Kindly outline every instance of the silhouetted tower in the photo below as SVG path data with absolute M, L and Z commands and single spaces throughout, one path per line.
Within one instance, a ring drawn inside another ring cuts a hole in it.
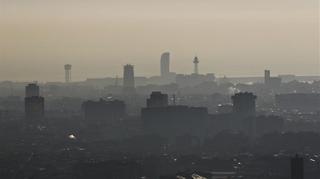
M 65 71 L 65 82 L 67 83 L 71 82 L 71 71 L 72 65 L 68 64 L 67 63 L 64 67 Z
M 197 56 L 196 56 L 193 61 L 194 65 L 194 74 L 199 74 L 198 68 L 199 60 Z
M 28 84 L 25 88 L 25 97 L 29 97 L 38 96 L 40 95 L 40 90 L 39 86 L 35 83 L 30 83 L 32 84 Z
M 270 70 L 265 70 L 264 78 L 264 82 L 267 86 L 269 84 L 271 76 L 271 74 Z
M 170 53 L 168 52 L 166 52 L 162 54 L 161 57 L 160 63 L 161 63 L 160 69 L 161 73 L 161 76 L 164 77 L 169 75 L 170 71 Z
M 134 73 L 134 66 L 129 64 L 128 64 L 124 66 L 123 83 L 123 87 L 124 93 L 131 93 L 135 92 L 135 88 Z
M 42 119 L 44 116 L 44 98 L 40 96 L 39 95 L 39 86 L 36 84 L 29 84 L 25 89 L 26 96 L 25 99 L 25 116 L 28 121 L 32 121 Z
M 297 154 L 295 157 L 291 159 L 291 179 L 303 179 L 304 177 L 304 163 L 303 158 L 298 156 Z
M 273 89 L 278 88 L 281 86 L 282 80 L 280 77 L 271 77 L 271 73 L 270 70 L 265 70 L 264 81 L 265 85 L 268 87 Z
M 153 107 L 164 107 L 168 106 L 168 95 L 166 94 L 162 94 L 162 93 L 158 91 L 153 91 L 155 92 L 151 92 L 153 93 L 151 94 L 149 99 L 147 99 L 147 106 L 148 108 Z
M 240 115 L 245 117 L 248 116 L 255 116 L 256 108 L 256 102 L 257 96 L 253 95 L 253 93 L 250 93 L 247 92 L 243 93 L 238 93 L 233 96 L 232 95 L 233 107 L 233 112 Z

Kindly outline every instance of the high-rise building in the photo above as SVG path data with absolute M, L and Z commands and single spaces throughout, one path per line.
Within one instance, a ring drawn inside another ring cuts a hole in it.
M 156 92 L 152 92 L 152 94 L 151 94 L 149 99 L 147 99 L 147 106 L 148 108 L 155 107 L 164 107 L 168 106 L 168 95 L 166 94 L 162 94 L 161 92 L 155 91 Z
M 134 93 L 135 91 L 135 86 L 134 71 L 134 67 L 135 66 L 128 64 L 124 66 L 123 83 L 123 92 L 126 93 Z
M 264 77 L 264 83 L 267 84 L 269 83 L 271 77 L 271 73 L 270 70 L 265 70 L 264 74 L 265 72 Z
M 162 78 L 163 77 L 167 77 L 170 73 L 170 53 L 168 52 L 166 52 L 162 54 L 161 57 L 160 64 L 161 62 L 160 68 Z
M 44 116 L 44 98 L 40 96 L 39 95 L 39 86 L 35 84 L 30 84 L 24 89 L 26 89 L 25 94 L 26 92 L 25 103 L 25 116 L 27 120 L 35 120 L 42 119 Z
M 256 108 L 256 102 L 257 96 L 256 96 L 252 93 L 244 92 L 246 93 L 238 93 L 233 96 L 232 95 L 233 107 L 233 112 L 242 116 L 255 116 Z
M 71 71 L 72 65 L 68 64 L 67 63 L 64 67 L 65 71 L 65 82 L 67 83 L 71 82 Z
M 194 65 L 194 74 L 199 74 L 198 63 L 199 65 L 199 60 L 197 56 L 196 56 L 193 61 Z
M 38 96 L 40 95 L 40 91 L 39 86 L 35 83 L 30 83 L 32 84 L 28 84 L 25 88 L 25 97 L 29 97 Z
M 303 179 L 304 177 L 304 163 L 303 158 L 298 156 L 297 154 L 295 157 L 291 159 L 291 179 Z

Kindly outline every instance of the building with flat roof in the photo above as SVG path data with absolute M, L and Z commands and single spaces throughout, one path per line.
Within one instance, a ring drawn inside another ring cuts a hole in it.
M 168 106 L 168 95 L 166 94 L 162 94 L 162 93 L 158 91 L 154 91 L 150 96 L 151 97 L 147 99 L 147 107 L 164 107 Z
M 205 132 L 204 127 L 205 129 L 205 124 L 208 117 L 208 112 L 207 108 L 203 107 L 192 107 L 180 105 L 170 106 L 161 104 L 161 106 L 153 107 L 152 105 L 145 108 L 142 108 L 141 113 L 141 117 L 143 124 L 144 132 L 151 134 L 156 134 L 168 138 L 175 139 L 176 137 L 188 135 L 190 136 L 203 137 Z
M 32 83 L 28 84 L 25 88 L 25 97 L 29 97 L 38 96 L 40 95 L 40 90 L 39 86 L 35 83 Z
M 160 73 L 161 77 L 162 77 L 166 78 L 170 73 L 170 53 L 168 52 L 166 52 L 161 55 L 160 64 L 160 69 L 161 75 Z
M 135 93 L 135 82 L 134 71 L 134 67 L 135 66 L 128 64 L 124 66 L 123 77 L 123 93 L 126 94 L 130 94 Z
M 304 179 L 304 163 L 303 158 L 297 155 L 295 157 L 291 159 L 291 179 Z
M 233 102 L 233 112 L 242 116 L 255 116 L 256 110 L 256 103 L 257 95 L 256 97 L 253 93 L 245 92 L 240 92 L 242 93 L 237 93 L 233 96 L 231 98 Z
M 38 85 L 34 83 L 30 84 L 28 84 L 25 88 L 25 95 L 26 95 L 24 100 L 25 102 L 25 117 L 28 121 L 32 121 L 37 120 L 44 118 L 44 98 L 40 96 L 40 89 Z

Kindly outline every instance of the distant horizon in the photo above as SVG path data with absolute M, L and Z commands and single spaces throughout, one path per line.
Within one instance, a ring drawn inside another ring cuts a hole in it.
M 212 72 L 219 76 L 257 76 L 263 74 L 263 69 L 270 69 L 273 74 L 295 74 L 299 75 L 320 74 L 319 17 L 319 0 L 270 0 L 266 1 L 258 0 L 219 0 L 215 1 L 209 0 L 164 0 L 160 1 L 140 0 L 133 1 L 129 0 L 94 0 L 90 1 L 82 0 L 51 1 L 47 0 L 30 0 L 25 2 L 18 0 L 6 0 L 0 2 L 0 40 L 0 80 L 15 80 L 64 81 L 63 64 L 73 64 L 73 80 L 77 81 L 97 77 L 122 75 L 122 65 L 129 63 L 135 65 L 135 72 L 137 76 L 151 76 L 160 74 L 160 55 L 164 52 L 170 52 L 172 56 L 170 70 L 186 74 L 193 72 L 192 59 L 197 55 L 200 61 L 199 66 L 200 73 Z
M 59 80 L 52 80 L 48 81 L 42 80 L 10 80 L 6 79 L 4 80 L 0 80 L 0 83 L 3 82 L 25 83 L 31 83 L 35 82 L 40 83 L 65 83 L 65 80 L 63 75 L 63 78 Z M 89 79 L 89 80 L 96 79 L 117 78 L 121 79 L 123 78 L 122 75 L 120 76 L 101 76 L 86 78 L 84 79 L 72 80 L 71 83 L 83 82 Z M 296 77 L 304 77 L 308 78 L 309 77 L 311 78 L 316 77 L 320 79 L 320 74 L 307 74 L 303 75 L 289 74 L 272 74 L 272 77 L 278 77 L 282 75 L 293 75 Z M 240 75 L 238 76 L 229 76 L 225 75 L 226 77 L 230 79 L 245 78 L 264 78 L 263 74 L 259 75 L 243 76 Z M 144 77 L 148 78 L 155 77 L 160 77 L 160 75 L 148 76 L 139 75 L 135 75 L 135 78 Z M 216 79 L 220 79 L 224 78 L 224 75 L 219 75 L 221 76 L 215 74 Z M 204 73 L 202 74 L 199 75 L 204 75 L 208 73 Z M 189 74 L 183 74 L 184 75 L 190 75 L 191 73 Z M 182 74 L 182 73 L 176 73 L 178 74 Z
M 320 177 L 320 0 L 0 0 L 0 150 L 1 178 L 66 178 L 91 179 L 108 178 L 119 179 L 138 178 L 142 179 L 217 178 L 312 179 Z

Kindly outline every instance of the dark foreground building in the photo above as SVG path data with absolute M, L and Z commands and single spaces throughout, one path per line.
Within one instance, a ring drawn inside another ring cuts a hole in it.
M 34 96 L 30 97 L 26 97 L 25 100 L 25 116 L 28 121 L 39 120 L 43 118 L 44 116 L 44 98 L 39 96 Z
M 144 128 L 144 132 L 156 134 L 165 137 L 170 138 L 174 138 L 180 136 L 188 135 L 193 136 L 199 136 L 197 137 L 203 136 L 205 132 L 204 127 L 205 127 L 205 123 L 208 117 L 208 112 L 207 108 L 201 107 L 193 107 L 178 105 L 168 106 L 164 103 L 162 103 L 166 105 L 150 105 L 150 101 L 148 99 L 149 107 L 143 108 L 141 112 L 141 118 L 143 122 Z M 166 94 L 159 99 L 160 103 L 167 100 L 162 98 L 168 98 Z M 151 102 L 154 104 L 159 102 Z M 153 95 L 156 93 L 152 93 Z
M 38 85 L 34 83 L 30 84 L 28 84 L 25 88 L 25 118 L 29 121 L 33 121 L 42 119 L 44 116 L 44 98 L 40 96 L 40 89 Z
M 303 158 L 298 156 L 297 154 L 295 157 L 291 159 L 291 179 L 304 179 L 304 163 Z
M 147 107 L 164 107 L 168 106 L 168 95 L 166 94 L 161 94 L 163 93 L 156 91 L 158 92 L 152 92 L 152 94 L 151 94 L 149 99 L 147 99 Z
M 252 93 L 245 92 L 243 93 L 238 93 L 233 96 L 231 98 L 233 102 L 233 112 L 237 114 L 238 115 L 245 117 L 251 116 L 255 116 L 256 110 L 256 102 L 257 96 L 256 96 Z
M 30 83 L 32 84 L 28 84 L 25 88 L 25 97 L 27 97 L 40 96 L 40 90 L 39 86 L 35 83 Z
M 109 101 L 101 99 L 98 101 L 87 101 L 82 104 L 82 108 L 84 115 L 84 129 L 85 136 L 89 137 L 91 141 L 92 140 L 112 139 L 120 137 L 124 134 L 121 130 L 122 122 L 125 117 L 126 113 L 126 106 L 123 101 L 115 100 Z
M 74 170 L 76 174 L 76 178 L 81 179 L 86 179 L 90 178 L 95 179 L 107 179 L 105 178 L 114 179 L 135 179 L 142 178 L 142 165 L 134 161 L 121 160 L 123 161 L 117 160 L 119 161 L 92 162 L 90 163 L 81 163 L 75 166 Z
M 278 132 L 282 132 L 284 127 L 284 119 L 278 116 L 266 116 L 256 115 L 256 97 L 253 93 L 245 92 L 241 92 L 243 93 L 238 93 L 232 96 L 233 105 L 228 106 L 229 111 L 230 111 L 232 107 L 232 112 L 223 112 L 214 115 L 210 115 L 209 120 L 207 125 L 210 129 L 207 134 L 213 136 L 220 132 L 225 131 L 229 131 L 240 132 L 245 134 L 253 138 L 269 133 Z
M 106 101 L 106 100 L 101 99 L 98 101 L 87 101 L 82 104 L 82 109 L 84 113 L 84 117 L 87 122 L 92 124 L 94 123 L 98 125 L 102 125 L 113 121 L 117 121 L 122 120 L 125 116 L 126 107 L 124 102 L 119 100 Z

